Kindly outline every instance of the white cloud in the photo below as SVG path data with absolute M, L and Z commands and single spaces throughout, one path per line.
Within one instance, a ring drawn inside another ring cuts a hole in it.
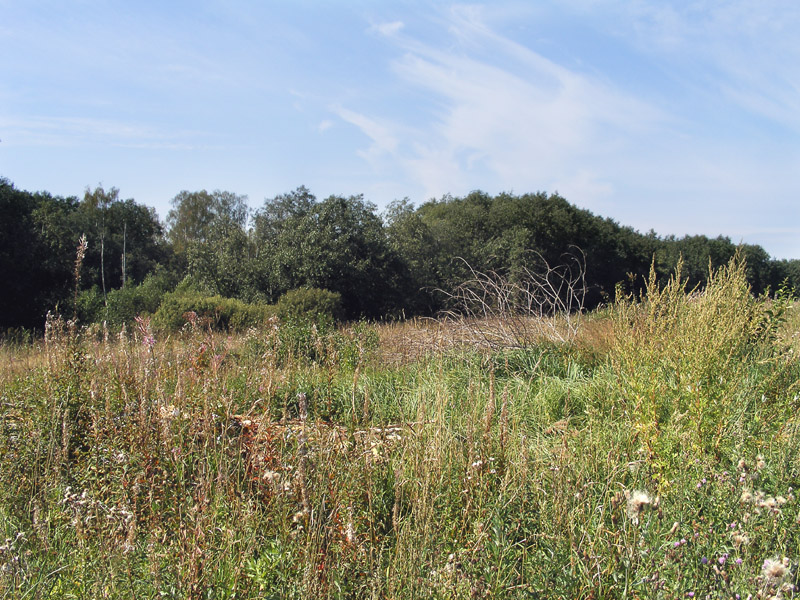
M 357 112 L 340 107 L 335 107 L 334 111 L 341 119 L 355 126 L 373 141 L 368 151 L 361 153 L 364 158 L 374 159 L 387 153 L 391 154 L 396 150 L 398 142 L 395 136 L 392 132 L 393 126 L 379 121 Z
M 800 131 L 800 38 L 796 33 L 800 27 L 800 4 L 786 0 L 764 0 L 760 2 L 737 0 L 722 2 L 667 3 L 642 0 L 635 2 L 609 0 L 593 3 L 588 12 L 594 20 L 603 14 L 614 23 L 608 28 L 626 42 L 634 44 L 638 51 L 653 57 L 667 69 L 681 73 L 688 81 L 708 94 L 721 93 L 723 97 L 739 105 L 744 111 L 762 116 Z
M 663 116 L 657 110 L 596 80 L 571 71 L 492 31 L 481 19 L 481 10 L 461 8 L 450 11 L 446 28 L 456 39 L 467 40 L 467 45 L 429 44 L 403 35 L 393 39 L 402 54 L 391 66 L 404 85 L 420 91 L 436 103 L 427 123 L 410 129 L 401 118 L 381 120 L 341 109 L 338 116 L 362 129 L 374 142 L 367 154 L 373 161 L 382 149 L 406 168 L 410 178 L 423 186 L 426 197 L 469 191 L 474 188 L 543 189 L 556 182 L 593 196 L 607 196 L 612 186 L 598 171 L 576 166 L 581 158 L 607 154 L 625 144 L 625 133 L 651 131 Z
M 763 243 L 768 231 L 783 256 L 791 255 L 789 234 L 773 227 L 781 198 L 794 197 L 793 166 L 800 158 L 785 137 L 800 126 L 800 40 L 780 24 L 778 2 L 771 2 L 765 18 L 759 17 L 760 4 L 699 2 L 691 5 L 613 0 L 574 0 L 556 19 L 580 19 L 597 34 L 597 47 L 616 37 L 616 54 L 595 62 L 569 40 L 562 43 L 579 61 L 558 61 L 505 35 L 516 21 L 499 16 L 494 6 L 457 6 L 439 14 L 435 33 L 398 27 L 386 40 L 397 55 L 389 62 L 394 86 L 409 97 L 424 99 L 417 104 L 354 109 L 360 98 L 355 93 L 337 113 L 372 139 L 371 147 L 357 152 L 380 174 L 416 184 L 425 198 L 464 194 L 473 189 L 558 192 L 575 203 L 640 229 L 679 234 L 740 235 L 749 243 Z M 773 120 L 783 128 L 781 142 L 756 122 L 741 122 L 749 114 Z M 632 79 L 622 63 L 635 60 L 637 69 L 653 68 L 652 77 L 644 82 Z M 794 204 L 784 202 L 783 218 L 800 218 Z M 800 25 L 800 8 L 787 10 L 788 22 Z M 769 195 L 773 213 L 753 198 Z M 746 131 L 759 136 L 757 141 L 742 134 Z
M 401 21 L 394 21 L 375 25 L 371 28 L 384 36 L 390 37 L 395 35 L 401 31 L 404 27 L 404 23 Z
M 4 130 L 8 146 L 73 147 L 83 145 L 97 145 L 145 148 L 183 149 L 193 149 L 196 145 L 181 140 L 194 135 L 189 132 L 179 133 L 167 133 L 145 125 L 109 119 L 78 117 L 20 117 L 22 118 L 0 120 L 0 126 Z

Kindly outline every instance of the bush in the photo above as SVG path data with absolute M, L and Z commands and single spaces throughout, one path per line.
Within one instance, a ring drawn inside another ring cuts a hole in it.
M 213 329 L 240 331 L 260 325 L 275 314 L 275 307 L 267 304 L 251 304 L 235 299 L 191 293 L 175 292 L 165 295 L 154 317 L 154 327 L 163 330 L 178 330 L 190 320 Z
M 165 272 L 158 272 L 147 275 L 139 285 L 132 285 L 119 289 L 108 290 L 105 303 L 101 291 L 96 285 L 89 289 L 81 292 L 78 297 L 78 316 L 80 321 L 84 323 L 101 323 L 105 320 L 110 328 L 119 328 L 124 324 L 129 324 L 133 322 L 136 316 L 143 314 L 152 314 L 156 312 L 165 294 L 175 287 L 175 279 Z
M 301 288 L 287 292 L 277 301 L 277 312 L 279 317 L 284 320 L 297 319 L 303 320 L 310 319 L 315 319 L 321 316 L 330 318 L 334 320 L 341 320 L 343 315 L 341 294 L 318 288 Z
M 737 254 L 727 265 L 709 273 L 707 286 L 702 290 L 688 290 L 679 264 L 675 275 L 663 286 L 659 286 L 653 272 L 647 284 L 646 296 L 639 303 L 632 299 L 620 301 L 614 306 L 615 344 L 610 353 L 616 382 L 623 382 L 626 409 L 637 419 L 636 427 L 644 444 L 653 451 L 669 454 L 674 448 L 663 448 L 673 441 L 675 446 L 691 442 L 695 449 L 732 452 L 736 441 L 756 437 L 761 428 L 785 422 L 797 407 L 797 361 L 788 347 L 777 342 L 777 335 L 785 319 L 786 309 L 791 300 L 787 293 L 779 293 L 775 300 L 754 297 L 748 285 L 744 260 Z

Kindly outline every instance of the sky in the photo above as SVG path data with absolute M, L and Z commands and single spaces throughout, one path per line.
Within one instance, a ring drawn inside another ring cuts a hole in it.
M 417 205 L 446 194 L 546 192 L 644 233 L 652 229 L 660 235 L 725 235 L 735 243 L 761 244 L 773 258 L 800 258 L 800 4 L 793 0 L 548 0 L 469 3 L 375 0 L 157 0 L 0 0 L 0 175 L 20 189 L 81 197 L 88 186 L 118 187 L 120 196 L 155 208 L 163 220 L 179 191 L 223 190 L 245 195 L 255 211 L 268 199 L 306 185 L 317 197 L 361 195 L 382 209 L 393 200 L 407 198 Z

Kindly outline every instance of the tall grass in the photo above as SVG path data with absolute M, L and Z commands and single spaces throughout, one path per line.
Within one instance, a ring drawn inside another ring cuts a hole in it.
M 0 455 L 0 587 L 7 598 L 565 598 L 792 597 L 797 584 L 800 513 L 795 496 L 800 474 L 798 405 L 797 314 L 789 298 L 751 298 L 740 261 L 715 272 L 705 290 L 687 290 L 678 274 L 662 289 L 651 279 L 644 298 L 621 300 L 603 315 L 588 315 L 571 343 L 528 343 L 525 349 L 481 350 L 458 346 L 442 324 L 333 327 L 324 323 L 278 323 L 232 336 L 193 326 L 165 339 L 144 320 L 116 337 L 101 331 L 81 331 L 53 319 L 38 353 L 3 362 Z

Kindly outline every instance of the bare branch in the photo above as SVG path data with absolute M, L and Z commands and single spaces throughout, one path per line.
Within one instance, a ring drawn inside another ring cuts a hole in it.
M 507 275 L 492 271 L 480 272 L 464 261 L 470 273 L 470 278 L 450 292 L 443 291 L 453 307 L 443 313 L 443 317 L 460 328 L 467 342 L 490 347 L 525 347 L 542 339 L 557 341 L 569 341 L 575 337 L 584 307 L 584 299 L 587 290 L 585 276 L 585 256 L 579 248 L 575 247 L 563 255 L 560 265 L 551 266 L 539 252 L 530 252 L 531 262 Z

